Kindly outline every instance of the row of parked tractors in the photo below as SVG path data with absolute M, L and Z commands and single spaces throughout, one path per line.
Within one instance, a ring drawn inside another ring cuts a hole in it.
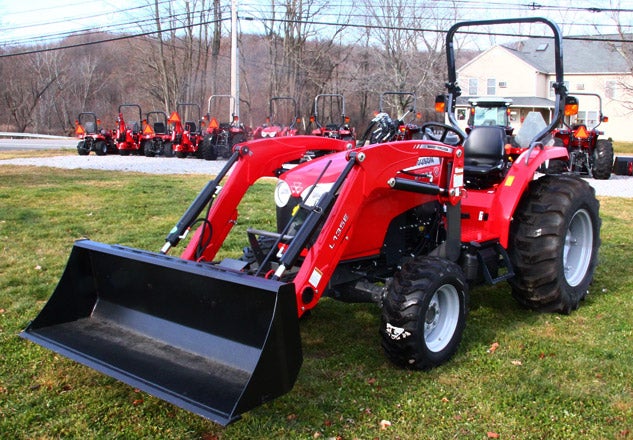
M 243 124 L 236 113 L 232 112 L 230 121 L 220 121 L 211 115 L 212 106 L 222 100 L 228 100 L 231 108 L 235 108 L 234 96 L 226 95 L 213 95 L 208 99 L 208 113 L 203 116 L 199 104 L 179 103 L 169 117 L 164 111 L 151 111 L 144 114 L 138 104 L 120 104 L 115 129 L 108 130 L 101 127 L 96 113 L 83 112 L 78 115 L 75 132 L 80 140 L 77 146 L 79 155 L 88 155 L 92 150 L 98 155 L 114 154 L 176 157 L 180 158 L 193 157 L 211 160 L 230 158 L 234 145 L 253 139 L 270 138 L 305 134 L 345 140 L 361 145 L 422 138 L 420 114 L 417 110 L 415 93 L 387 91 L 381 94 L 378 111 L 363 134 L 359 137 L 345 112 L 345 100 L 342 94 L 320 94 L 315 98 L 313 113 L 305 127 L 299 115 L 296 100 L 291 97 L 272 97 L 269 102 L 269 112 L 265 123 L 254 129 Z M 604 133 L 596 128 L 609 119 L 602 114 L 602 102 L 600 96 L 592 93 L 579 93 L 597 98 L 599 106 L 598 124 L 590 128 L 584 123 L 565 123 L 553 133 L 552 142 L 569 150 L 569 162 L 556 161 L 549 166 L 556 171 L 587 175 L 597 179 L 608 179 L 614 170 L 614 151 L 610 139 L 598 139 Z M 520 148 L 509 119 L 512 99 L 488 97 L 469 100 L 470 108 L 467 131 L 478 125 L 499 125 L 506 129 L 506 142 L 509 148 Z M 443 114 L 445 97 L 441 95 L 436 98 L 436 111 Z M 568 95 L 569 104 L 578 108 L 578 97 Z M 390 117 L 389 110 L 395 110 L 399 115 L 395 118 Z M 312 151 L 306 159 L 313 158 Z
M 349 126 L 349 117 L 345 115 L 345 106 L 343 94 L 323 94 L 316 97 L 314 112 L 304 130 L 298 129 L 302 121 L 298 116 L 296 99 L 289 97 L 274 97 L 269 100 L 269 113 L 264 124 L 254 129 L 243 124 L 236 113 L 231 111 L 231 121 L 222 121 L 211 115 L 211 110 L 220 100 L 229 100 L 231 110 L 235 109 L 234 97 L 227 95 L 214 95 L 209 98 L 207 114 L 203 116 L 199 104 L 187 103 L 178 103 L 176 110 L 169 115 L 163 111 L 151 111 L 144 114 L 139 104 L 123 104 L 119 106 L 116 127 L 112 129 L 102 128 L 100 120 L 94 112 L 81 112 L 75 122 L 75 133 L 80 140 L 77 146 L 79 155 L 88 155 L 92 150 L 98 155 L 114 154 L 127 155 L 133 154 L 151 157 L 160 156 L 185 158 L 189 156 L 211 160 L 230 157 L 233 145 L 253 139 L 309 134 L 347 140 L 355 140 L 355 130 Z M 331 111 L 323 117 L 319 118 L 319 110 L 327 107 L 341 110 L 340 121 Z

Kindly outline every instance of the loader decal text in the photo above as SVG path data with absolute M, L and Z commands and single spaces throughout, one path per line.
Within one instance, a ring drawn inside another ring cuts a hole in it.
M 349 216 L 346 212 L 341 219 L 338 226 L 333 235 L 331 239 L 331 243 L 329 244 L 329 248 L 333 250 L 337 242 L 342 234 L 349 219 Z
M 435 165 L 439 165 L 440 164 L 440 160 L 439 158 L 431 157 L 419 157 L 417 160 L 416 166 L 419 167 L 423 167 Z
M 413 149 L 420 149 L 433 150 L 440 151 L 448 153 L 452 153 L 453 149 L 451 147 L 447 147 L 439 145 L 418 144 L 417 144 L 413 146 Z

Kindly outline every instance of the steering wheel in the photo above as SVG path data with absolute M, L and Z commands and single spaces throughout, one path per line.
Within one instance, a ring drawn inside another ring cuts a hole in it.
M 465 137 L 461 131 L 452 126 L 437 122 L 427 122 L 420 127 L 420 131 L 423 135 L 423 139 L 428 139 L 444 143 L 452 146 L 463 144 Z

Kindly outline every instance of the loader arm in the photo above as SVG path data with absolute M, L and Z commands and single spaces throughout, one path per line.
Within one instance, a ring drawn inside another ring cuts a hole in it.
M 334 151 L 343 151 L 351 148 L 351 144 L 347 141 L 309 136 L 296 136 L 294 137 L 255 140 L 247 143 L 236 145 L 235 150 L 239 155 L 238 159 L 225 184 L 217 194 L 206 217 L 206 221 L 197 229 L 188 245 L 181 254 L 181 259 L 197 261 L 212 261 L 215 257 L 226 237 L 237 221 L 238 215 L 237 207 L 248 189 L 259 179 L 263 177 L 276 177 L 285 163 L 300 159 L 309 151 L 319 150 Z

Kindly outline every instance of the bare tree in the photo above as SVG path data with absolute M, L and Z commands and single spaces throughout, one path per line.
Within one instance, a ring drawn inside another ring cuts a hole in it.
M 63 73 L 55 60 L 52 52 L 42 52 L 2 59 L 4 65 L 14 72 L 21 72 L 17 75 L 3 75 L 2 79 L 1 94 L 6 111 L 10 117 L 9 121 L 17 132 L 25 132 L 29 128 L 40 131 L 46 128 L 38 126 L 35 114 L 37 107 L 48 94 L 59 77 Z
M 219 55 L 221 32 L 221 12 L 219 0 L 186 0 L 182 2 L 163 2 L 155 0 L 153 4 L 155 37 L 138 39 L 135 44 L 134 52 L 139 55 L 138 66 L 140 78 L 139 87 L 147 94 L 145 100 L 150 105 L 159 105 L 166 113 L 175 108 L 178 102 L 191 102 L 200 104 L 203 100 L 209 81 L 213 86 L 215 74 L 211 79 L 207 78 L 211 61 L 211 71 L 215 72 L 217 68 L 217 59 Z M 209 26 L 213 26 L 213 32 L 209 32 Z
M 268 48 L 269 75 L 267 81 L 267 88 L 270 97 L 284 95 L 295 97 L 302 104 L 302 108 L 308 107 L 315 95 L 330 87 L 336 71 L 345 61 L 350 53 L 340 51 L 340 45 L 337 39 L 345 30 L 348 16 L 340 12 L 333 20 L 340 24 L 335 27 L 324 27 L 316 24 L 328 9 L 328 3 L 324 0 L 287 0 L 277 1 L 273 0 L 270 5 L 269 21 L 265 23 Z
M 633 35 L 628 29 L 627 24 L 623 25 L 620 15 L 620 0 L 609 2 L 612 7 L 611 18 L 615 25 L 616 35 L 610 35 L 610 42 L 611 50 L 621 56 L 625 61 L 629 74 L 633 74 L 633 45 L 631 42 Z M 633 82 L 631 82 L 630 75 L 622 75 L 622 77 L 606 87 L 607 98 L 618 101 L 623 107 L 630 112 L 633 111 Z M 616 93 L 616 87 L 619 91 Z
M 447 29 L 455 18 L 450 9 L 437 8 L 424 1 L 416 0 L 383 0 L 373 1 L 365 0 L 369 43 L 364 49 L 374 62 L 374 67 L 366 78 L 368 90 L 377 95 L 388 90 L 414 92 L 421 98 L 421 107 L 430 107 L 434 96 L 439 92 L 445 75 L 443 51 L 444 41 L 442 30 Z

